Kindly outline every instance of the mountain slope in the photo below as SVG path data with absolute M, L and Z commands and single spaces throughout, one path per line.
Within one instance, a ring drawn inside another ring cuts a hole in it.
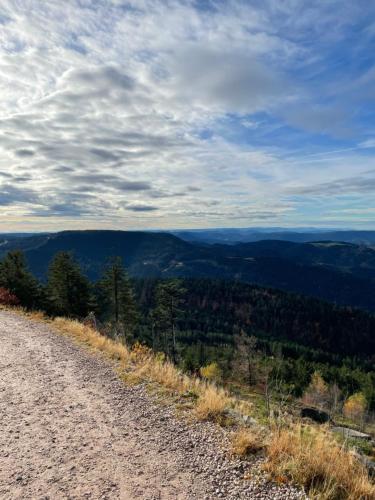
M 111 256 L 121 256 L 132 274 L 143 276 L 158 276 L 163 269 L 173 260 L 176 254 L 184 253 L 190 249 L 191 245 L 172 235 L 159 233 L 108 231 L 66 231 L 51 235 L 41 244 L 36 247 L 27 249 L 26 254 L 29 263 L 34 273 L 40 277 L 45 276 L 49 260 L 59 251 L 72 251 L 90 278 L 97 279 L 102 271 L 105 264 Z
M 59 233 L 9 241 L 6 246 L 0 248 L 3 254 L 9 249 L 20 247 L 24 250 L 32 271 L 40 278 L 45 278 L 49 262 L 55 253 L 62 250 L 73 252 L 87 275 L 94 280 L 99 277 L 108 258 L 115 255 L 121 256 L 131 275 L 139 277 L 178 277 L 217 278 L 258 284 L 317 297 L 344 305 L 351 305 L 375 311 L 375 250 L 369 247 L 343 243 L 319 242 L 306 244 L 278 241 L 265 241 L 234 245 L 223 245 L 201 246 L 189 243 L 167 233 L 108 231 L 66 231 Z

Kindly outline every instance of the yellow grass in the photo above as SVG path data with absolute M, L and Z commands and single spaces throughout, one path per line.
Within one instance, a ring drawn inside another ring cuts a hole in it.
M 123 344 L 102 335 L 94 329 L 83 324 L 78 321 L 58 317 L 53 320 L 51 324 L 64 333 L 74 337 L 78 340 L 85 343 L 109 356 L 111 358 L 122 362 L 122 365 L 130 360 L 130 353 L 127 347 Z
M 230 404 L 230 399 L 226 391 L 223 389 L 211 384 L 207 384 L 200 392 L 195 412 L 198 418 L 202 420 L 215 420 L 224 414 L 225 409 Z
M 304 486 L 310 497 L 322 500 L 375 500 L 375 485 L 370 482 L 367 472 L 353 454 L 337 444 L 326 430 L 308 426 L 304 427 L 296 424 L 290 428 L 277 431 L 273 433 L 267 447 L 268 458 L 265 467 L 277 481 L 284 482 L 288 480 Z
M 111 358 L 119 361 L 122 369 L 126 371 L 126 378 L 130 381 L 138 382 L 143 381 L 155 382 L 176 394 L 184 395 L 189 394 L 198 397 L 195 415 L 202 420 L 216 419 L 223 414 L 226 407 L 231 401 L 226 391 L 213 384 L 203 381 L 195 377 L 190 377 L 183 373 L 171 362 L 165 359 L 163 355 L 154 353 L 151 349 L 137 343 L 130 349 L 120 342 L 107 338 L 92 328 L 77 321 L 64 318 L 55 318 L 52 323 L 57 329 L 77 339 L 106 354 Z
M 254 454 L 264 449 L 264 439 L 260 432 L 254 429 L 241 428 L 232 435 L 231 443 L 232 445 L 232 453 L 237 456 L 244 457 Z

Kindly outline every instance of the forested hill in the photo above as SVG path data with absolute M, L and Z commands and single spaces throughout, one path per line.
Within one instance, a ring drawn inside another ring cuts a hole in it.
M 184 306 L 186 310 L 181 326 L 181 331 L 200 332 L 208 336 L 204 343 L 209 343 L 210 332 L 219 332 L 231 338 L 242 330 L 261 338 L 295 343 L 341 356 L 358 356 L 375 361 L 375 316 L 355 309 L 339 307 L 323 301 L 256 286 L 235 282 L 230 283 L 219 280 L 189 279 L 183 281 L 183 285 L 186 290 Z M 143 291 L 142 297 L 148 297 L 143 289 L 142 282 L 137 287 Z
M 319 241 L 327 241 L 344 242 L 358 244 L 375 245 L 375 231 L 367 230 L 339 230 L 335 231 L 319 230 L 287 230 L 279 228 L 216 228 L 212 229 L 175 230 L 171 233 L 187 241 L 205 244 L 235 244 L 241 242 L 254 242 L 266 240 L 271 240 L 288 241 L 300 243 Z
M 184 291 L 177 322 L 177 342 L 182 364 L 185 369 L 194 371 L 212 361 L 218 361 L 221 367 L 229 377 L 240 370 L 239 366 L 242 362 L 239 357 L 238 343 L 243 333 L 247 339 L 252 336 L 256 339 L 257 351 L 264 359 L 264 368 L 277 377 L 281 377 L 292 394 L 300 397 L 308 385 L 313 373 L 318 371 L 328 383 L 336 383 L 345 394 L 363 391 L 371 408 L 375 408 L 375 316 L 357 309 L 339 307 L 320 300 L 243 283 L 204 279 L 182 279 L 181 284 Z M 142 320 L 139 329 L 140 338 L 157 349 L 162 349 L 164 334 L 156 324 L 152 327 L 159 282 L 154 280 L 135 280 L 137 302 L 142 312 Z M 263 369 L 258 365 L 259 374 Z
M 93 280 L 98 278 L 108 258 L 115 255 L 121 256 L 131 275 L 137 277 L 174 277 L 217 278 L 257 284 L 321 298 L 338 304 L 354 306 L 375 312 L 375 250 L 369 246 L 332 242 L 298 243 L 279 241 L 265 241 L 233 245 L 199 245 L 186 242 L 175 236 L 165 233 L 113 231 L 66 231 L 59 233 L 19 239 L 15 238 L 0 246 L 0 257 L 10 250 L 17 248 L 23 249 L 32 271 L 40 278 L 45 279 L 49 261 L 59 250 L 72 251 L 89 278 Z

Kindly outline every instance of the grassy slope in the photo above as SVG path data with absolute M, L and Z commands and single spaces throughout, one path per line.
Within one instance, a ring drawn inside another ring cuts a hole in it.
M 342 500 L 370 500 L 375 498 L 375 485 L 371 482 L 365 469 L 355 457 L 353 453 L 337 443 L 327 429 L 290 422 L 280 426 L 271 425 L 267 428 L 259 426 L 248 428 L 236 425 L 233 435 L 233 453 L 243 455 L 263 451 L 266 456 L 264 467 L 273 479 L 280 482 L 290 481 L 302 485 L 311 498 Z M 105 337 L 91 327 L 76 321 L 64 318 L 49 319 L 40 313 L 26 313 L 30 318 L 48 323 L 59 332 L 98 352 L 102 353 L 115 362 L 120 376 L 127 383 L 147 382 L 161 388 L 174 397 L 175 404 L 188 409 L 194 417 L 203 420 L 211 419 L 223 424 L 228 424 L 227 409 L 242 414 L 251 413 L 251 405 L 231 396 L 226 389 L 198 378 L 188 376 L 182 373 L 170 362 L 161 355 L 153 352 L 148 348 L 137 344 L 131 349 L 119 342 Z

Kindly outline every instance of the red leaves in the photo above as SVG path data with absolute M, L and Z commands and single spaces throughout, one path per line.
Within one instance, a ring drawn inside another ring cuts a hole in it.
M 0 287 L 0 303 L 1 305 L 14 306 L 19 304 L 19 300 L 16 295 L 12 293 L 7 289 L 3 287 Z

